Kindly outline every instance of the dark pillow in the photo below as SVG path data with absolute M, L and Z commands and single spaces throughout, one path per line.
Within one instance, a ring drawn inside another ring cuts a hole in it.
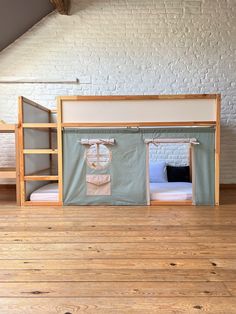
M 168 182 L 190 182 L 190 170 L 189 166 L 167 166 L 167 174 Z

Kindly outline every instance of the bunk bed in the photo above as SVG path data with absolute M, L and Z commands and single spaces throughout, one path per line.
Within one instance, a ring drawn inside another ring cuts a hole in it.
M 49 109 L 23 97 L 19 96 L 19 141 L 21 206 L 43 205 L 47 206 L 62 205 L 155 205 L 171 204 L 192 205 L 219 205 L 219 168 L 220 146 L 220 95 L 208 95 L 116 96 L 73 96 L 57 97 L 57 111 Z M 169 184 L 168 190 L 166 185 L 150 184 L 149 175 L 149 144 L 156 142 L 179 142 L 187 142 L 191 149 L 192 181 L 187 184 Z

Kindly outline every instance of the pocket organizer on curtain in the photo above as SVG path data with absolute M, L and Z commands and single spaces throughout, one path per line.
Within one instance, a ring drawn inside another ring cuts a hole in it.
M 91 196 L 104 195 L 111 195 L 111 180 L 110 175 L 104 175 L 98 174 L 100 175 L 86 175 L 86 178 L 87 190 L 86 194 Z

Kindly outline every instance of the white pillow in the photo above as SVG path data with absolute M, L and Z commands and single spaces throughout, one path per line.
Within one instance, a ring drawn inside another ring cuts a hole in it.
M 149 167 L 150 183 L 163 183 L 168 182 L 167 176 L 166 163 L 165 161 L 157 161 L 155 162 L 150 162 Z

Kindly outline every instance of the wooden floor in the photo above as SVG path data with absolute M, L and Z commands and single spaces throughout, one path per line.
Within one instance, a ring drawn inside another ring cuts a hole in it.
M 10 201 L 0 202 L 0 314 L 39 314 L 54 313 L 64 314 L 89 313 L 93 314 L 134 313 L 147 314 L 158 313 L 198 313 L 227 314 L 236 313 L 236 202 L 235 191 L 225 191 L 222 197 L 224 204 L 218 208 L 204 207 L 109 207 L 18 208 Z

